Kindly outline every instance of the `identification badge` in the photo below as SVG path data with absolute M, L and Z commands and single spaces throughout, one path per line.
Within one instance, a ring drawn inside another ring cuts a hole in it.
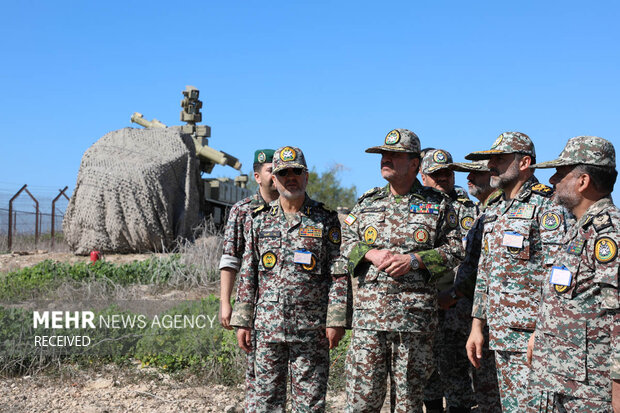
M 502 241 L 502 246 L 506 247 L 519 248 L 519 249 L 523 247 L 524 236 L 516 232 L 511 232 L 505 231 Z
M 553 265 L 552 269 L 549 282 L 550 284 L 566 286 L 570 286 L 572 281 L 572 275 L 570 271 L 564 267 L 554 266 Z
M 298 264 L 304 264 L 306 265 L 311 264 L 312 260 L 312 253 L 308 251 L 304 250 L 298 250 L 294 252 L 294 262 Z

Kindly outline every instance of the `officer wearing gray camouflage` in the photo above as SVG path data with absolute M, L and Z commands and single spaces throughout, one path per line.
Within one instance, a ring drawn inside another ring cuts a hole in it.
M 279 195 L 273 183 L 272 176 L 272 167 L 273 149 L 260 149 L 255 151 L 253 168 L 255 181 L 258 185 L 257 193 L 238 202 L 232 207 L 229 213 L 224 236 L 223 253 L 220 262 L 220 312 L 219 317 L 221 325 L 227 329 L 233 329 L 230 325 L 230 319 L 232 312 L 231 295 L 235 280 L 241 264 L 245 247 L 245 221 L 250 217 L 251 211 L 276 199 Z M 246 398 L 245 405 L 246 411 L 255 411 L 255 406 L 253 394 L 254 386 L 254 352 L 248 352 L 247 356 L 246 385 Z
M 449 413 L 469 412 L 474 403 L 474 397 L 470 375 L 470 365 L 465 350 L 465 345 L 471 322 L 471 308 L 464 299 L 458 306 L 444 310 L 440 309 L 438 313 L 439 325 L 435 338 L 433 349 L 435 369 L 426 386 L 424 393 L 424 402 L 427 413 L 443 412 L 443 397 L 445 397 Z M 459 187 L 455 187 L 454 171 L 450 167 L 453 161 L 450 153 L 441 149 L 429 149 L 424 152 L 421 163 L 420 174 L 424 185 L 438 190 L 445 193 L 457 213 L 459 237 L 463 238 L 471 227 L 477 214 L 476 206 L 469 198 L 466 192 Z M 454 269 L 449 269 L 438 279 L 436 288 L 439 292 L 452 286 L 455 274 Z
M 349 278 L 344 268 L 337 268 L 341 235 L 337 214 L 307 196 L 305 192 L 308 180 L 308 172 L 304 156 L 300 149 L 288 145 L 275 151 L 273 162 L 273 179 L 280 196 L 267 207 L 259 207 L 252 214 L 252 219 L 246 221 L 247 243 L 239 278 L 236 301 L 230 324 L 238 328 L 237 339 L 240 347 L 246 351 L 252 351 L 251 332 L 255 334 L 255 386 L 256 412 L 285 412 L 288 375 L 290 367 L 292 404 L 293 411 L 321 412 L 325 410 L 325 398 L 329 368 L 329 349 L 336 346 L 350 323 L 348 312 L 350 289 Z
M 558 159 L 536 165 L 535 168 L 556 168 L 556 172 L 549 180 L 555 188 L 554 198 L 572 212 L 578 221 L 566 234 L 562 250 L 554 259 L 554 265 L 547 271 L 543 286 L 543 297 L 535 334 L 529 342 L 534 355 L 530 386 L 549 391 L 549 397 L 541 403 L 529 405 L 529 412 L 573 412 L 608 413 L 620 411 L 620 311 L 618 246 L 620 242 L 620 210 L 614 205 L 610 195 L 617 177 L 614 146 L 608 141 L 594 136 L 579 136 L 569 140 Z
M 457 265 L 463 254 L 456 213 L 447 198 L 439 191 L 422 186 L 416 178 L 420 163 L 420 141 L 414 133 L 405 129 L 395 129 L 388 133 L 382 145 L 369 148 L 365 152 L 381 154 L 381 174 L 389 185 L 372 189 L 364 194 L 344 221 L 342 255 L 346 259 L 349 273 L 358 279 L 358 289 L 354 303 L 353 332 L 347 358 L 347 412 L 379 412 L 386 396 L 386 382 L 389 373 L 391 386 L 391 412 L 421 412 L 424 385 L 432 370 L 432 346 L 434 333 L 437 326 L 436 291 L 433 283 L 441 274 Z
M 535 151 L 533 143 L 527 135 L 519 132 L 505 132 L 497 138 L 490 150 L 474 152 L 464 158 L 471 160 L 489 159 L 488 166 L 491 172 L 490 182 L 493 187 L 504 189 L 501 201 L 489 206 L 484 215 L 482 249 L 478 270 L 472 315 L 474 319 L 467 345 L 468 356 L 474 367 L 479 368 L 484 341 L 483 328 L 488 322 L 489 330 L 489 348 L 495 352 L 502 409 L 508 412 L 523 412 L 530 400 L 539 397 L 535 392 L 531 394 L 524 390 L 527 385 L 529 370 L 526 356 L 528 340 L 534 330 L 541 296 L 541 285 L 546 272 L 545 265 L 549 264 L 554 253 L 558 251 L 566 228 L 566 211 L 551 202 L 552 189 L 538 182 L 530 168 L 535 162 Z

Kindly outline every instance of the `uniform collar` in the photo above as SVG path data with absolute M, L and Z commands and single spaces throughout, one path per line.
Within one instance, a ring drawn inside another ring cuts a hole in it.
M 610 195 L 599 200 L 589 207 L 581 218 L 577 224 L 578 227 L 585 227 L 591 223 L 594 217 L 600 215 L 606 211 L 614 205 L 612 199 Z

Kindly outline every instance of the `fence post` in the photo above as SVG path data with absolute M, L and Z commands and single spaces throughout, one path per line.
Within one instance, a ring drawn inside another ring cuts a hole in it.
M 60 190 L 59 189 L 60 193 L 56 196 L 52 202 L 52 206 L 51 227 L 51 247 L 55 246 L 54 245 L 55 239 L 55 204 L 61 196 L 64 196 L 69 202 L 69 198 L 65 193 L 69 186 L 65 186 L 64 189 Z
M 11 225 L 12 219 L 12 214 L 13 210 L 12 206 L 13 202 L 21 193 L 21 192 L 25 191 L 35 203 L 35 246 L 38 245 L 39 237 L 39 204 L 37 199 L 29 192 L 27 188 L 27 183 L 9 200 L 9 220 L 8 243 L 8 250 L 11 251 L 12 249 L 12 237 L 13 233 L 12 228 L 14 225 L 16 228 L 16 220 Z

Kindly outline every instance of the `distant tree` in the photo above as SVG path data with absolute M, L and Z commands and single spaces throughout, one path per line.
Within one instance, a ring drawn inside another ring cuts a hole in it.
M 313 166 L 309 173 L 309 182 L 306 191 L 311 198 L 323 203 L 329 208 L 334 210 L 338 207 L 352 208 L 355 204 L 357 197 L 357 191 L 354 185 L 348 188 L 343 187 L 338 177 L 339 173 L 346 168 L 340 164 L 336 164 L 319 175 Z

